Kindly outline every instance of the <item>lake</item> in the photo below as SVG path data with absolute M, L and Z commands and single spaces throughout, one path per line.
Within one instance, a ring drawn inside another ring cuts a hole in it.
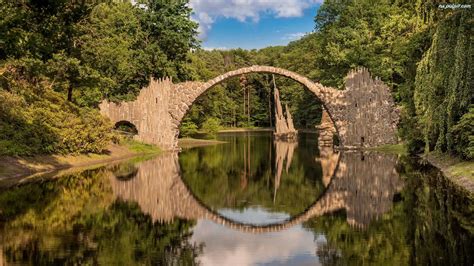
M 275 142 L 270 132 L 222 133 L 217 138 L 227 143 L 183 150 L 179 153 L 166 153 L 150 158 L 136 158 L 126 161 L 53 178 L 40 178 L 0 190 L 0 265 L 61 265 L 65 264 L 124 265 L 356 265 L 362 264 L 389 265 L 472 265 L 474 261 L 474 207 L 472 195 L 455 186 L 436 169 L 418 159 L 400 155 L 374 152 L 340 152 L 327 148 L 318 148 L 316 134 L 300 134 L 298 142 Z

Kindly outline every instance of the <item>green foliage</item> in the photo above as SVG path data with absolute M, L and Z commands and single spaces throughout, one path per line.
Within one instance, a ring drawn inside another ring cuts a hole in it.
M 221 120 L 222 125 L 229 127 L 267 127 L 273 124 L 273 93 L 272 76 L 267 74 L 251 74 L 246 76 L 247 81 L 245 87 L 250 97 L 250 123 L 247 115 L 244 111 L 244 90 L 238 78 L 231 78 L 215 86 L 199 98 L 193 105 L 185 118 L 200 126 L 208 117 L 215 117 Z M 286 68 L 315 79 L 318 73 L 313 64 L 308 62 L 314 61 L 317 41 L 312 34 L 301 40 L 293 43 L 286 47 L 271 47 L 256 51 L 254 50 L 248 51 L 240 49 L 225 51 L 208 51 L 200 50 L 193 52 L 190 56 L 191 61 L 188 65 L 194 79 L 205 81 L 231 70 L 253 65 L 269 65 Z M 321 106 L 316 97 L 305 88 L 296 82 L 276 75 L 276 82 L 281 94 L 283 102 L 289 104 L 297 127 L 311 128 L 320 121 L 320 114 Z
M 16 94 L 0 90 L 0 103 L 1 107 L 0 122 L 0 134 L 2 137 L 0 144 L 0 154 L 7 155 L 30 155 L 40 153 L 85 153 L 90 152 L 99 153 L 103 151 L 110 141 L 110 125 L 97 111 L 89 110 L 81 110 L 64 101 L 60 96 L 52 92 L 45 96 L 52 100 L 56 100 L 57 104 L 52 104 L 48 100 L 42 99 L 37 99 L 28 103 Z
M 406 53 L 406 46 L 416 29 L 416 17 L 413 9 L 403 7 L 392 3 L 393 1 L 383 0 L 376 3 L 372 1 L 326 1 L 322 6 L 315 19 L 321 46 L 320 52 L 317 59 L 317 65 L 321 72 L 319 78 L 323 84 L 339 87 L 343 87 L 345 76 L 349 70 L 358 66 L 368 67 L 374 75 L 378 76 L 392 87 L 404 81 L 404 73 L 406 61 L 410 59 Z
M 129 149 L 134 152 L 139 153 L 148 153 L 146 154 L 160 153 L 161 151 L 161 149 L 155 145 L 147 144 L 133 140 L 126 140 L 122 143 Z
M 201 129 L 206 133 L 211 136 L 215 137 L 218 132 L 220 128 L 220 120 L 216 118 L 211 118 L 208 118 L 202 125 Z
M 111 170 L 100 168 L 44 182 L 34 182 L 0 193 L 0 230 L 4 259 L 12 263 L 41 265 L 60 264 L 89 264 L 114 265 L 120 264 L 133 265 L 196 265 L 195 258 L 202 250 L 201 246 L 192 244 L 188 240 L 193 222 L 178 219 L 168 224 L 155 223 L 150 216 L 143 213 L 137 204 L 115 200 L 110 185 Z M 113 174 L 124 175 L 130 165 L 126 163 L 123 167 L 112 169 Z M 31 256 L 32 252 L 39 256 Z
M 458 123 L 452 128 L 451 133 L 453 137 L 453 142 L 456 143 L 456 152 L 466 158 L 470 159 L 474 159 L 474 106 L 471 105 L 468 112 L 463 115 L 460 119 Z
M 197 24 L 189 19 L 191 11 L 184 0 L 166 4 L 158 0 L 145 1 L 146 8 L 142 8 L 129 2 L 99 2 L 81 3 L 72 1 L 46 2 L 27 1 L 22 5 L 8 2 L 0 8 L 0 15 L 3 19 L 0 30 L 5 39 L 0 46 L 0 59 L 29 57 L 41 60 L 46 64 L 41 73 L 47 75 L 52 81 L 52 86 L 55 90 L 67 94 L 68 101 L 73 101 L 82 106 L 96 106 L 104 96 L 113 100 L 133 99 L 142 87 L 148 83 L 150 76 L 157 78 L 169 75 L 176 80 L 188 78 L 184 64 L 189 50 L 197 46 L 196 34 Z
M 193 135 L 197 133 L 198 132 L 198 128 L 196 124 L 193 122 L 188 120 L 181 123 L 180 128 L 180 136 L 183 137 L 188 137 Z
M 29 155 L 40 153 L 70 153 L 101 152 L 110 138 L 110 125 L 94 110 L 105 97 L 111 100 L 132 100 L 149 81 L 150 77 L 158 78 L 169 75 L 176 80 L 188 79 L 188 71 L 185 66 L 188 51 L 198 45 L 196 38 L 197 24 L 190 19 L 191 11 L 185 1 L 164 2 L 160 0 L 141 1 L 134 5 L 129 1 L 50 1 L 42 2 L 28 0 L 20 2 L 3 2 L 0 6 L 0 87 L 2 110 L 0 125 L 0 154 Z
M 472 13 L 467 10 L 449 11 L 438 9 L 436 1 L 423 1 L 419 0 L 393 1 L 384 0 L 376 3 L 368 0 L 358 1 L 346 1 L 330 0 L 323 3 L 315 19 L 319 51 L 314 61 L 318 79 L 324 84 L 343 88 L 343 79 L 349 69 L 359 66 L 368 67 L 373 74 L 378 76 L 392 88 L 393 96 L 402 105 L 401 120 L 399 127 L 399 134 L 406 142 L 410 153 L 417 153 L 423 150 L 436 150 L 444 152 L 450 152 L 467 157 L 466 149 L 467 135 L 472 134 L 466 127 L 459 127 L 455 137 L 453 128 L 468 110 L 473 98 L 472 67 Z
M 441 21 L 438 26 L 433 38 L 433 43 L 420 62 L 418 66 L 414 92 L 414 98 L 417 116 L 423 135 L 426 153 L 432 150 L 444 152 L 459 152 L 463 156 L 469 155 L 463 149 L 469 149 L 468 142 L 466 135 L 472 134 L 472 127 L 464 126 L 457 127 L 456 136 L 453 136 L 453 129 L 463 115 L 467 113 L 474 96 L 474 86 L 472 74 L 472 62 L 474 51 L 472 44 L 472 31 L 473 25 L 471 12 L 458 12 Z M 462 133 L 464 129 L 468 131 Z M 468 116 L 464 119 L 469 120 Z
M 0 80 L 3 89 L 0 89 L 0 135 L 2 140 L 0 144 L 0 154 L 7 155 L 31 155 L 39 153 L 85 153 L 90 152 L 99 153 L 103 151 L 111 139 L 111 124 L 96 111 L 86 108 L 79 108 L 66 100 L 58 93 L 50 89 L 45 78 L 34 76 L 20 75 L 25 72 L 34 73 L 36 66 L 35 61 L 19 61 L 9 65 Z

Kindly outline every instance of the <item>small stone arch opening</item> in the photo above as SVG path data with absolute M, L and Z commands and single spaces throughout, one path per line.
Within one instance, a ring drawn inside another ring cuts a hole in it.
M 139 133 L 137 127 L 132 123 L 128 121 L 123 120 L 118 122 L 114 124 L 114 130 L 121 135 L 127 138 L 131 139 Z

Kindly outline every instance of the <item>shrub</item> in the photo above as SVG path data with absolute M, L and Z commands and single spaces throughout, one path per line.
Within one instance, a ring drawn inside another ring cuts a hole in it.
M 181 124 L 180 129 L 180 136 L 184 137 L 188 137 L 193 135 L 197 133 L 198 128 L 196 124 L 194 122 L 190 121 L 185 121 Z
M 216 118 L 211 118 L 213 117 L 206 119 L 202 125 L 201 129 L 206 133 L 211 136 L 215 137 L 220 128 L 220 120 Z
M 28 155 L 54 153 L 69 154 L 86 153 L 90 152 L 99 153 L 103 151 L 111 140 L 111 124 L 95 110 L 85 108 L 81 109 L 63 99 L 58 93 L 51 91 L 44 92 L 40 97 L 33 94 L 22 95 L 0 89 L 0 155 Z

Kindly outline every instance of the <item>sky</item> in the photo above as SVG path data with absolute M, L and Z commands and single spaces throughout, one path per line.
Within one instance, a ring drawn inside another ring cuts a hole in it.
M 202 253 L 199 254 L 197 259 L 204 265 L 218 266 L 223 265 L 237 265 L 241 266 L 254 265 L 320 265 L 316 251 L 322 246 L 327 244 L 327 240 L 325 236 L 316 234 L 310 230 L 305 228 L 300 224 L 286 230 L 275 232 L 260 234 L 254 234 L 241 232 L 207 220 L 198 220 L 190 240 L 196 245 L 204 244 Z M 258 208 L 247 208 L 243 211 L 229 210 L 219 210 L 218 212 L 222 215 L 240 222 L 252 222 L 256 220 L 264 221 L 268 223 L 268 218 L 273 216 L 277 219 L 288 219 L 290 215 L 283 213 L 273 213 L 257 207 Z
M 190 5 L 193 9 L 194 13 L 192 18 L 200 24 L 199 29 L 203 49 L 230 49 L 234 48 L 253 49 L 260 49 L 268 46 L 285 45 L 292 41 L 300 38 L 314 29 L 314 17 L 319 6 L 323 0 L 190 0 Z

